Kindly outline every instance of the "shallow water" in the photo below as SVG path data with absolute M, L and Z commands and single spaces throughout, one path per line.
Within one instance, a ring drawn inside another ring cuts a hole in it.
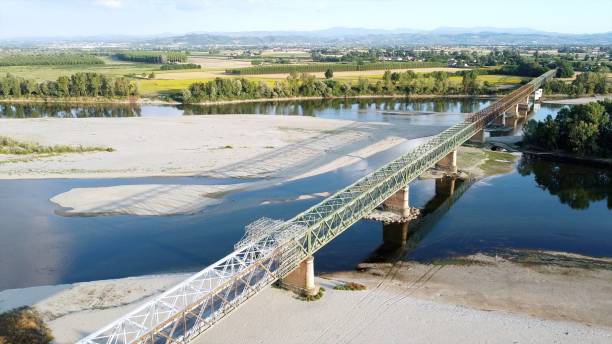
M 245 225 L 263 216 L 288 219 L 321 199 L 296 200 L 299 195 L 338 190 L 402 153 L 404 147 L 400 146 L 331 173 L 251 191 L 231 193 L 224 197 L 224 202 L 195 215 L 157 217 L 149 216 L 62 217 L 55 214 L 57 207 L 48 199 L 71 188 L 143 183 L 191 184 L 196 183 L 232 183 L 240 180 L 190 178 L 70 179 L 24 180 L 0 180 L 0 289 L 103 279 L 155 273 L 198 270 L 227 254 L 242 235 Z M 411 204 L 420 207 L 443 204 L 430 221 L 418 228 L 410 228 L 408 246 L 391 248 L 410 259 L 429 260 L 460 254 L 512 248 L 533 248 L 565 251 L 598 256 L 612 256 L 612 213 L 610 209 L 610 171 L 546 162 L 519 164 L 519 171 L 468 185 L 447 210 L 444 200 L 434 199 L 434 181 L 415 181 L 411 186 Z M 258 113 L 342 118 L 365 121 L 410 121 L 416 125 L 451 125 L 463 117 L 457 114 L 405 116 L 385 115 L 380 111 L 440 111 L 455 112 L 474 111 L 488 104 L 488 100 L 436 101 L 383 100 L 318 101 L 260 104 L 238 104 L 208 108 L 144 107 L 132 112 L 141 116 L 180 115 L 199 113 Z M 316 254 L 317 271 L 333 271 L 351 269 L 364 260 L 385 258 L 382 223 L 363 219 Z M 559 107 L 543 106 L 535 117 L 556 112 Z

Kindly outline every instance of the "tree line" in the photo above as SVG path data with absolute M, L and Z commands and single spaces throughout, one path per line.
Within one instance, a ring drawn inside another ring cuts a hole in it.
M 104 64 L 104 61 L 98 57 L 93 55 L 87 54 L 60 53 L 58 54 L 20 54 L 0 55 L 0 66 L 17 66 L 40 65 L 91 65 Z
M 77 73 L 70 76 L 61 76 L 55 81 L 49 81 L 37 82 L 33 80 L 24 79 L 7 74 L 4 78 L 0 78 L 0 96 L 7 97 L 27 97 L 31 96 L 46 97 L 121 97 L 134 96 L 138 95 L 137 85 L 129 79 L 124 77 L 113 78 L 97 73 Z
M 612 101 L 608 100 L 581 105 L 576 105 L 569 108 L 562 108 L 554 119 L 549 115 L 542 121 L 529 120 L 523 128 L 524 136 L 524 143 L 530 147 L 550 151 L 561 151 L 584 156 L 595 156 L 612 157 Z
M 284 80 L 275 82 L 272 87 L 263 82 L 244 79 L 217 78 L 207 82 L 198 82 L 191 85 L 188 89 L 184 90 L 179 100 L 188 103 L 194 103 L 223 100 L 298 97 L 341 97 L 363 95 L 403 95 L 436 94 L 440 95 L 467 94 L 475 95 L 494 91 L 483 87 L 477 80 L 478 73 L 474 70 L 464 74 L 461 84 L 451 83 L 447 72 L 436 72 L 420 75 L 412 71 L 400 72 L 385 71 L 382 80 L 374 82 L 362 77 L 356 83 L 344 82 L 331 79 L 320 80 L 309 74 L 304 73 L 300 74 L 293 72 Z
M 548 80 L 542 86 L 545 94 L 564 94 L 574 96 L 578 96 L 600 94 L 607 94 L 612 93 L 612 85 L 606 80 L 607 72 L 604 71 L 600 72 L 585 72 L 578 75 L 575 80 L 568 82 L 556 79 Z
M 125 61 L 137 62 L 155 64 L 176 63 L 183 62 L 187 62 L 187 54 L 184 52 L 168 51 L 170 52 L 154 51 L 124 51 L 114 55 L 117 59 Z
M 447 64 L 436 62 L 376 62 L 374 63 L 327 63 L 305 64 L 300 65 L 296 64 L 263 65 L 240 68 L 226 70 L 226 74 L 239 75 L 278 74 L 283 73 L 309 73 L 324 72 L 329 69 L 334 72 L 343 71 L 361 71 L 374 70 L 397 69 L 420 68 L 443 67 Z
M 201 65 L 197 64 L 187 63 L 189 64 L 178 64 L 172 63 L 174 64 L 164 64 L 160 66 L 160 70 L 172 70 L 191 69 L 201 69 Z

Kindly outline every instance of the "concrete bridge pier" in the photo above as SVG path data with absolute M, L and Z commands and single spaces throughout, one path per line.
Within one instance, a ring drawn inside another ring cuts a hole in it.
M 536 102 L 541 102 L 541 100 L 543 93 L 543 89 L 541 88 L 534 90 L 534 106 Z
M 314 258 L 310 256 L 300 263 L 300 264 L 294 271 L 281 280 L 281 284 L 288 289 L 307 296 L 310 295 L 316 295 L 319 291 L 319 287 L 315 284 L 314 267 Z
M 410 216 L 409 197 L 409 186 L 405 186 L 383 202 L 383 207 L 384 209 L 395 213 L 403 217 L 407 217 Z
M 520 103 L 518 104 L 517 105 L 517 112 L 519 115 L 519 116 L 527 118 L 530 111 L 530 107 L 528 103 Z
M 508 117 L 506 118 L 506 122 L 505 126 L 508 127 L 512 128 L 513 130 L 517 127 L 518 123 L 518 117 L 516 116 L 511 116 L 513 117 Z
M 484 128 L 482 128 L 473 135 L 468 141 L 468 142 L 472 143 L 481 144 L 485 142 L 485 132 Z
M 494 119 L 492 124 L 494 125 L 503 126 L 505 125 L 505 114 L 502 114 L 500 115 Z
M 457 171 L 457 151 L 456 149 L 451 152 L 446 155 L 446 156 L 436 163 L 436 168 L 442 170 L 452 173 L 456 173 Z

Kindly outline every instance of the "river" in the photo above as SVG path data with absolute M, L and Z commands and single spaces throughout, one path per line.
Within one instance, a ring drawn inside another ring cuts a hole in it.
M 362 162 L 325 174 L 256 190 L 231 193 L 225 196 L 222 203 L 195 215 L 165 216 L 130 216 L 68 217 L 57 215 L 58 207 L 48 199 L 71 188 L 131 184 L 186 184 L 231 183 L 237 180 L 181 177 L 160 178 L 0 180 L 0 289 L 75 282 L 159 273 L 198 270 L 230 252 L 235 242 L 241 238 L 244 226 L 263 216 L 285 220 L 319 201 L 315 199 L 298 199 L 299 195 L 336 191 L 402 153 L 399 147 L 375 155 Z M 411 248 L 401 253 L 405 258 L 425 261 L 473 253 L 513 249 L 537 249 L 561 251 L 597 256 L 612 256 L 612 176 L 609 170 L 522 158 L 511 173 L 482 180 L 464 187 L 464 192 L 448 207 L 435 212 L 436 216 L 419 227 L 409 228 Z M 403 120 L 426 125 L 451 125 L 464 117 L 459 113 L 475 111 L 491 103 L 488 99 L 426 100 L 359 99 L 232 104 L 209 107 L 131 106 L 96 106 L 25 104 L 0 104 L 0 116 L 18 119 L 26 117 L 68 117 L 171 116 L 246 113 L 297 115 L 369 121 L 389 121 Z M 318 252 L 315 258 L 317 272 L 353 269 L 358 263 L 370 259 L 383 244 L 383 224 L 370 220 L 362 220 Z M 418 180 L 411 185 L 411 205 L 424 208 L 434 197 L 434 181 Z M 559 106 L 543 105 L 533 116 L 539 118 L 558 112 Z M 428 114 L 407 116 L 385 113 L 394 111 L 446 112 L 446 115 Z

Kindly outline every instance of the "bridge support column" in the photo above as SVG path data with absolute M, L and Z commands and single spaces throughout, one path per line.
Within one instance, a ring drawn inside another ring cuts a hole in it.
M 320 288 L 315 284 L 314 271 L 314 258 L 310 256 L 300 263 L 298 267 L 281 281 L 282 285 L 287 288 L 296 292 L 307 295 L 316 295 Z
M 506 112 L 510 117 L 514 117 L 518 116 L 519 113 L 518 108 L 518 104 L 515 104 L 511 106 Z
M 493 120 L 493 124 L 496 125 L 501 126 L 505 125 L 505 115 L 503 114 L 501 114 Z
M 383 244 L 390 244 L 393 246 L 402 246 L 406 244 L 408 237 L 408 223 L 391 223 L 383 225 Z
M 446 156 L 436 163 L 436 168 L 452 173 L 456 173 L 457 171 L 457 151 L 456 149 L 451 152 L 446 155 Z
M 455 190 L 456 178 L 450 177 L 442 177 L 444 178 L 439 178 L 435 180 L 435 189 L 436 195 L 445 196 L 450 196 L 454 194 Z
M 521 116 L 527 118 L 529 113 L 530 108 L 528 103 L 519 103 L 517 106 L 517 111 L 520 117 Z
M 409 198 L 409 186 L 406 186 L 398 191 L 382 203 L 385 210 L 391 211 L 403 217 L 407 217 L 410 215 Z
M 516 116 L 505 117 L 505 126 L 508 127 L 512 128 L 513 130 L 517 127 L 518 123 L 518 117 Z
M 484 129 L 485 128 L 481 129 L 468 140 L 471 143 L 478 143 L 480 144 L 485 142 L 485 133 Z

